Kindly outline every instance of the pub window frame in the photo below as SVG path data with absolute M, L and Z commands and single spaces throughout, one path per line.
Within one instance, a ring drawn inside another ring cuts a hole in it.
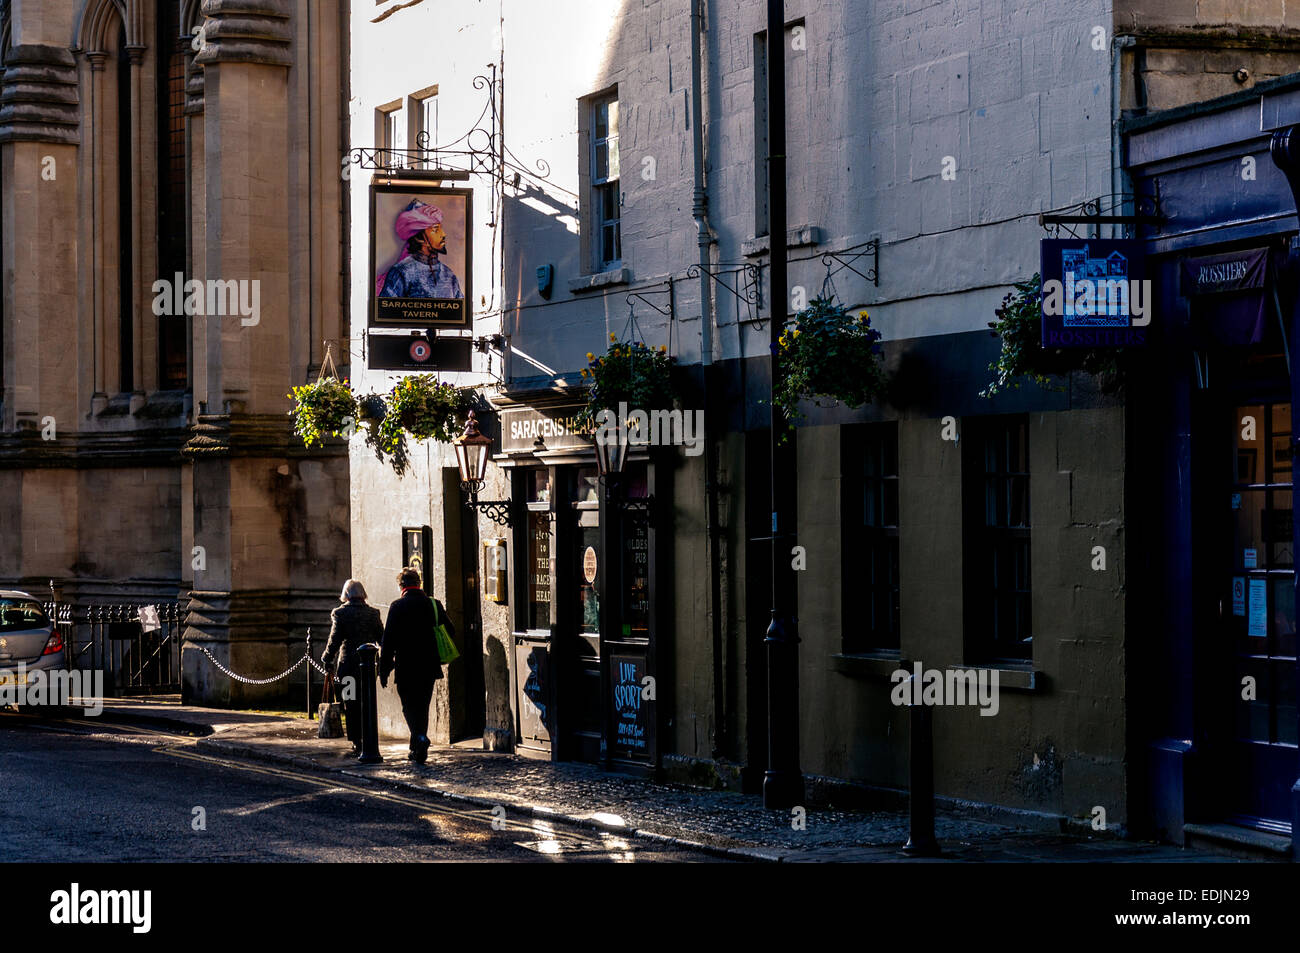
M 1032 469 L 1030 422 L 1027 413 L 963 419 L 962 427 L 964 610 L 964 651 L 967 661 L 1021 665 L 1033 662 L 1032 535 L 1031 477 Z
M 621 183 L 620 137 L 616 127 L 621 126 L 621 103 L 616 85 L 579 100 L 579 160 L 581 241 L 584 266 L 590 274 L 620 269 L 625 259 L 622 246 L 621 215 L 622 198 Z M 607 111 L 612 104 L 615 115 L 615 128 L 612 132 L 606 119 L 605 135 L 599 135 L 598 122 L 601 108 Z M 598 157 L 603 145 L 607 159 L 604 173 L 598 171 Z M 612 234 L 611 255 L 604 254 L 606 233 Z
M 377 107 L 375 111 L 375 138 L 387 166 L 394 168 L 404 168 L 406 164 L 406 156 L 390 154 L 394 152 L 400 153 L 406 150 L 407 122 L 407 113 L 403 99 L 397 99 Z
M 897 422 L 887 422 L 845 425 L 842 429 L 842 455 L 844 474 L 842 482 L 842 653 L 848 655 L 899 655 L 901 644 L 900 466 Z
M 516 610 L 513 627 L 516 634 L 536 637 L 551 636 L 557 623 L 557 557 L 556 480 L 558 475 L 554 466 L 521 467 L 516 470 L 512 491 L 515 499 L 522 501 L 523 529 L 524 537 L 523 544 L 514 547 L 524 572 L 516 572 L 517 586 Z M 550 582 L 549 625 L 540 628 L 532 626 L 532 604 L 530 589 L 534 557 L 533 542 L 533 517 L 538 514 L 545 514 L 549 537 L 548 549 Z M 539 471 L 548 474 L 547 500 L 530 500 L 530 482 Z

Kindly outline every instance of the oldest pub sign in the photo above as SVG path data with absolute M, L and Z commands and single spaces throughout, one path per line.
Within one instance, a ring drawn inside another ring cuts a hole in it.
M 472 241 L 473 237 L 472 190 L 434 187 L 421 183 L 373 184 L 370 190 L 370 276 L 368 328 L 369 365 L 372 369 L 450 371 L 471 369 L 470 342 L 467 338 L 438 336 L 438 331 L 463 332 L 472 330 Z

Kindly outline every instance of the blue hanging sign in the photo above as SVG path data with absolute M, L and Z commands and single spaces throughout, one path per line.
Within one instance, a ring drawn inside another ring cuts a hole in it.
M 1042 346 L 1046 348 L 1090 348 L 1136 346 L 1145 345 L 1154 305 L 1151 282 L 1143 277 L 1142 243 L 1132 240 L 1083 238 L 1042 240 L 1040 249 L 1042 283 Z

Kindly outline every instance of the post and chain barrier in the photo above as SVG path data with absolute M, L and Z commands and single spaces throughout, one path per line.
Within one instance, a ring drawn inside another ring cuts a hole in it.
M 238 674 L 219 661 L 205 646 L 199 645 L 194 646 L 223 674 L 235 681 L 251 685 L 265 685 L 274 683 L 290 675 L 305 663 L 309 666 L 307 673 L 306 689 L 308 716 L 313 719 L 315 714 L 312 704 L 311 670 L 316 670 L 323 678 L 329 675 L 328 670 L 313 658 L 311 650 L 311 631 L 309 626 L 306 636 L 306 653 L 284 671 L 272 677 L 256 679 Z

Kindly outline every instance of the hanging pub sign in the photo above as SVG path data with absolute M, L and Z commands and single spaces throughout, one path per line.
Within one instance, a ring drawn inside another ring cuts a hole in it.
M 370 193 L 370 263 L 373 280 L 369 326 L 414 329 L 470 329 L 472 324 L 472 190 L 428 187 L 417 184 L 399 185 L 373 184 Z
M 1082 238 L 1078 239 L 1050 239 L 1041 241 L 1042 309 L 1042 346 L 1048 348 L 1072 348 L 1125 347 L 1145 344 L 1154 304 L 1150 280 L 1143 278 L 1141 243 L 1135 240 Z

